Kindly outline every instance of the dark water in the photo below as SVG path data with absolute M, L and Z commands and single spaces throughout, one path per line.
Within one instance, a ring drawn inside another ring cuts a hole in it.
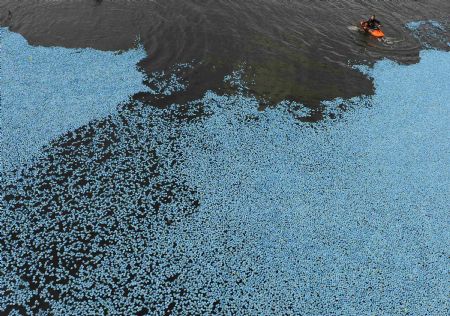
M 170 70 L 172 66 L 179 63 L 191 62 L 196 66 L 182 75 L 190 84 L 187 92 L 161 101 L 161 105 L 174 102 L 183 102 L 196 99 L 209 89 L 219 91 L 223 86 L 223 75 L 239 68 L 245 68 L 247 81 L 251 82 L 250 92 L 267 101 L 262 106 L 289 98 L 316 108 L 321 100 L 371 93 L 372 85 L 367 78 L 349 68 L 348 62 L 369 62 L 386 57 L 405 63 L 417 62 L 420 45 L 403 26 L 408 21 L 433 19 L 440 21 L 446 21 L 445 12 L 450 12 L 450 2 L 442 0 L 421 1 L 290 1 L 256 0 L 244 1 L 178 1 L 174 0 L 100 1 L 30 1 L 26 3 L 4 0 L 0 5 L 0 21 L 2 26 L 9 26 L 12 31 L 22 34 L 34 45 L 74 47 L 90 47 L 103 50 L 125 50 L 134 46 L 138 37 L 148 53 L 148 58 L 140 64 L 149 73 L 158 70 Z M 376 14 L 383 24 L 388 41 L 380 42 L 356 30 L 355 25 L 371 14 Z

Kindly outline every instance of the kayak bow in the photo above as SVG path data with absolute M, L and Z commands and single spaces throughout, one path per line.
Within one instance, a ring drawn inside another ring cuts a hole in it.
M 379 38 L 384 37 L 384 33 L 379 29 L 369 29 L 368 32 L 373 36 Z

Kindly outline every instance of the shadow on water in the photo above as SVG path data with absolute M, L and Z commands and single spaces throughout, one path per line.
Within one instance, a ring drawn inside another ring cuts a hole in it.
M 271 0 L 233 1 L 180 1 L 174 0 L 158 1 L 29 1 L 26 5 L 10 0 L 0 3 L 0 24 L 22 34 L 34 45 L 74 47 L 90 47 L 103 50 L 125 50 L 134 46 L 137 38 L 141 41 L 149 56 L 140 63 L 140 67 L 149 74 L 155 71 L 168 70 L 177 63 L 194 63 L 194 68 L 184 73 L 182 77 L 190 83 L 186 92 L 155 101 L 159 107 L 199 99 L 207 90 L 224 91 L 223 77 L 240 67 L 244 67 L 251 93 L 265 101 L 262 106 L 273 105 L 284 99 L 297 101 L 319 110 L 316 119 L 320 118 L 320 101 L 340 97 L 346 98 L 372 92 L 372 82 L 349 67 L 347 63 L 370 63 L 385 57 L 404 63 L 413 63 L 418 61 L 419 42 L 405 30 L 404 24 L 410 20 L 443 19 L 442 12 L 450 11 L 450 5 L 447 1 L 433 0 L 425 4 L 414 1 L 380 2 L 348 0 L 339 2 L 329 1 L 275 1 Z M 373 12 L 383 21 L 388 41 L 381 43 L 366 35 L 355 31 L 353 27 Z

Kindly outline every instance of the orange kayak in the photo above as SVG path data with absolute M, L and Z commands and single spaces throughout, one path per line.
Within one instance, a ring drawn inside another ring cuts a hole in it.
M 360 22 L 360 24 L 364 31 L 370 34 L 375 37 L 380 38 L 384 37 L 385 34 L 384 33 L 381 29 L 377 28 L 378 29 L 371 29 L 364 26 L 364 22 Z
M 369 29 L 368 31 L 372 36 L 377 37 L 379 38 L 384 37 L 384 33 L 379 29 Z

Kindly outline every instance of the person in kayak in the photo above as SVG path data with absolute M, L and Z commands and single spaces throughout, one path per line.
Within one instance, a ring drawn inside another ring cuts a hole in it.
M 381 22 L 378 20 L 377 20 L 375 15 L 372 15 L 368 21 L 363 22 L 363 27 L 369 29 L 378 29 L 380 25 L 381 27 Z

